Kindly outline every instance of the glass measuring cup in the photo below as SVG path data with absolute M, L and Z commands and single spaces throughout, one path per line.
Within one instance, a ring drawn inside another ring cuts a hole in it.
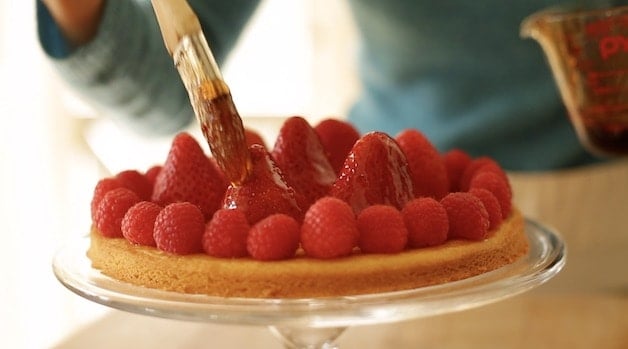
M 521 23 L 521 37 L 536 39 L 545 54 L 571 121 L 582 144 L 592 153 L 600 155 L 628 155 L 628 6 L 614 8 L 587 10 L 548 9 L 531 15 Z

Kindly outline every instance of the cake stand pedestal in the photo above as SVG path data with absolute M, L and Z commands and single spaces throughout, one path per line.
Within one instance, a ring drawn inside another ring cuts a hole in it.
M 145 288 L 114 280 L 93 269 L 86 253 L 89 243 L 88 237 L 78 239 L 61 248 L 53 259 L 53 271 L 60 282 L 73 292 L 89 300 L 117 309 L 134 313 L 165 318 L 192 321 L 261 326 L 266 326 L 282 341 L 286 348 L 337 348 L 333 341 L 348 327 L 401 321 L 470 309 L 517 295 L 542 284 L 557 274 L 566 262 L 566 247 L 559 234 L 537 222 L 526 218 L 525 230 L 530 244 L 530 252 L 514 263 L 493 271 L 478 276 L 455 282 L 403 291 L 353 296 L 326 298 L 290 299 L 231 298 L 184 294 Z

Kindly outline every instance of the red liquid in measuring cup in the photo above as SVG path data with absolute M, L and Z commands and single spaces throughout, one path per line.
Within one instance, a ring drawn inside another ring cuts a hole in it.
M 628 155 L 628 16 L 592 19 L 576 20 L 553 24 L 545 29 L 544 34 L 549 43 L 553 41 L 555 50 L 550 57 L 550 61 L 554 60 L 553 68 L 559 77 L 558 81 L 573 122 L 583 143 L 594 153 L 604 155 Z
M 602 122 L 603 123 L 589 123 L 589 125 L 585 125 L 586 138 L 593 151 L 600 152 L 603 154 L 612 155 L 628 155 L 628 127 L 624 126 L 613 127 L 613 125 L 608 125 Z M 628 117 L 628 112 L 623 117 Z

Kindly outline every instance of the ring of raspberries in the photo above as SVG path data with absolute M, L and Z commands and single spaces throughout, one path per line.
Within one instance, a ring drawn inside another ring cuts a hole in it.
M 450 239 L 483 240 L 510 214 L 512 193 L 506 173 L 495 161 L 487 157 L 472 158 L 466 153 L 457 149 L 441 154 L 420 131 L 412 129 L 405 130 L 393 138 L 381 132 L 371 132 L 361 136 L 351 124 L 330 118 L 313 127 L 303 118 L 294 116 L 285 121 L 272 150 L 268 150 L 261 137 L 252 130 L 246 129 L 246 138 L 251 154 L 252 166 L 249 178 L 238 187 L 229 184 L 212 158 L 207 156 L 194 138 L 186 133 L 176 134 L 164 165 L 156 165 L 143 173 L 136 170 L 127 170 L 100 180 L 95 187 L 90 209 L 95 228 L 105 237 L 124 238 L 133 244 L 151 246 L 172 254 L 204 253 L 219 258 L 253 258 L 259 260 L 281 260 L 303 255 L 323 259 L 336 258 L 358 253 L 397 253 L 405 250 L 439 245 Z

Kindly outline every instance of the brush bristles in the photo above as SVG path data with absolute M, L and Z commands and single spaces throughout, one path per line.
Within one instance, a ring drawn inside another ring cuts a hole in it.
M 197 17 L 189 5 L 186 0 L 151 0 L 161 31 L 165 45 L 170 55 L 172 55 L 180 41 L 184 36 L 197 34 L 201 29 L 200 23 Z

